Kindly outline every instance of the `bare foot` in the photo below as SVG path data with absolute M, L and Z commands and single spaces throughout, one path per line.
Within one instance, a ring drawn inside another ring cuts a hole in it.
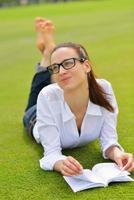
M 55 45 L 55 44 L 54 38 L 55 28 L 52 22 L 49 20 L 39 17 L 37 17 L 35 21 L 35 27 L 38 34 L 37 35 L 37 45 L 38 49 L 42 52 L 40 53 L 44 53 L 44 50 L 53 48 Z
M 46 66 L 48 66 L 50 63 L 50 55 L 52 51 L 55 46 L 55 42 L 54 38 L 55 28 L 52 22 L 49 20 L 44 19 L 40 17 L 38 17 L 37 19 L 36 17 L 35 24 L 36 30 L 38 34 L 37 37 L 37 46 L 38 48 L 41 52 L 43 56 L 42 60 L 41 61 L 41 65 Z
M 42 36 L 41 25 L 45 20 L 44 18 L 38 17 L 35 19 L 35 29 L 37 33 L 37 40 L 36 45 L 37 43 L 37 47 L 41 52 L 42 53 L 43 53 L 45 46 L 44 45 L 44 41 Z

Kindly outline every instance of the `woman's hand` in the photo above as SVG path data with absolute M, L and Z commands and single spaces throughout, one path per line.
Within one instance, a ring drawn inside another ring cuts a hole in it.
M 74 158 L 70 156 L 68 156 L 65 160 L 61 160 L 56 162 L 54 166 L 54 170 L 61 172 L 61 174 L 65 176 L 69 176 L 76 175 L 82 172 L 83 168 L 81 164 Z
M 134 159 L 133 154 L 129 153 L 122 152 L 117 146 L 113 146 L 109 148 L 108 149 L 106 152 L 107 157 L 115 161 L 119 167 L 119 168 L 123 170 L 127 170 L 129 172 L 133 172 L 134 170 Z
M 133 172 L 134 170 L 134 159 L 132 154 L 130 153 L 122 153 L 116 156 L 115 157 L 115 161 L 118 165 L 120 168 L 120 169 L 125 170 L 127 170 L 129 172 Z

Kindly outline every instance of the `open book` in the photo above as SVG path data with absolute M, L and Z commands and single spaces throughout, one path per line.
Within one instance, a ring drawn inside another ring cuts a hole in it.
M 70 186 L 74 192 L 80 191 L 85 189 L 97 187 L 106 187 L 111 182 L 121 182 L 134 181 L 130 176 L 129 178 L 130 173 L 129 172 L 120 170 L 118 166 L 114 163 L 98 163 L 100 164 L 96 164 L 92 169 L 93 170 L 85 169 L 83 170 L 82 174 L 81 174 L 74 176 L 63 176 L 66 181 Z

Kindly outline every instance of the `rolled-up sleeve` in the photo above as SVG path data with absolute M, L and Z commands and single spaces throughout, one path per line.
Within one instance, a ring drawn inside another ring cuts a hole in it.
M 37 115 L 36 130 L 38 131 L 39 137 L 40 142 L 44 149 L 44 156 L 41 160 L 40 158 L 40 167 L 45 170 L 53 170 L 54 165 L 56 161 L 65 159 L 67 157 L 63 155 L 62 156 L 62 152 L 60 140 L 60 133 L 55 121 L 53 114 L 51 114 L 55 111 L 52 112 L 51 108 L 51 104 L 49 98 L 40 92 L 37 102 Z
M 108 89 L 107 87 L 106 91 L 109 95 L 109 99 L 114 109 L 114 112 L 111 112 L 107 110 L 104 111 L 104 120 L 100 135 L 99 139 L 100 139 L 101 146 L 103 154 L 103 156 L 105 159 L 107 158 L 106 153 L 105 153 L 108 148 L 112 146 L 117 146 L 122 150 L 120 151 L 124 151 L 120 144 L 118 142 L 118 138 L 116 126 L 117 126 L 118 107 L 114 93 L 112 87 L 110 83 L 108 83 Z

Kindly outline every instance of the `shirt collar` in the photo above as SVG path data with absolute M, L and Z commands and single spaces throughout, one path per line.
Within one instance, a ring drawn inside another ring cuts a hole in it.
M 95 104 L 90 101 L 89 100 L 87 109 L 86 113 L 87 115 L 100 116 L 102 115 L 101 107 L 99 105 Z M 64 123 L 66 121 L 72 120 L 70 119 L 75 118 L 74 114 L 72 113 L 69 107 L 65 101 L 64 100 L 63 106 L 62 110 L 63 108 L 62 114 L 63 112 L 63 119 Z
M 63 112 L 62 110 L 63 115 L 63 119 L 64 123 L 66 121 L 72 120 L 70 119 L 75 118 L 74 114 L 72 113 L 67 103 L 64 101 L 63 106 Z
M 102 114 L 101 106 L 98 105 L 93 103 L 94 102 L 89 101 L 88 104 L 87 110 L 86 113 L 90 115 L 99 116 L 103 115 Z

